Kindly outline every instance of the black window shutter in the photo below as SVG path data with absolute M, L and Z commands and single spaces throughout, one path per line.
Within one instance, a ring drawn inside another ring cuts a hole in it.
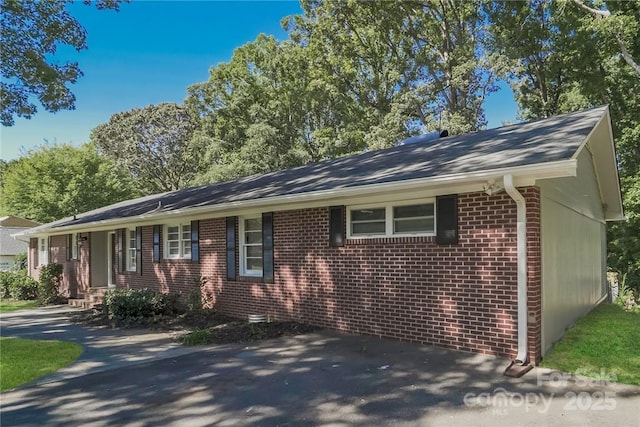
M 136 271 L 138 275 L 142 275 L 142 227 L 136 227 L 135 231 L 136 249 Z
M 226 258 L 227 280 L 236 280 L 236 227 L 237 217 L 226 217 Z
M 121 263 L 122 268 L 121 272 L 125 273 L 127 262 L 126 264 L 127 250 L 127 230 L 128 229 L 124 228 L 120 230 L 122 244 Z
M 117 270 L 119 273 L 123 273 L 126 267 L 126 262 L 125 258 L 124 258 L 126 254 L 124 246 L 125 242 L 125 236 L 123 232 L 126 232 L 126 230 L 120 229 L 116 231 L 116 247 L 117 257 L 116 261 L 117 265 Z
M 436 244 L 458 244 L 458 223 L 457 200 L 457 195 L 436 196 L 436 222 L 437 226 L 436 235 Z
M 73 234 L 68 234 L 67 237 L 67 260 L 69 260 L 73 259 L 72 244 L 73 246 Z
M 159 263 L 161 259 L 161 229 L 162 225 L 153 225 L 153 263 Z
M 199 250 L 199 220 L 191 221 L 191 260 L 197 263 L 200 259 Z
M 263 279 L 264 283 L 274 283 L 274 260 L 273 237 L 273 212 L 262 213 L 262 235 L 263 269 Z
M 333 206 L 329 208 L 330 217 L 329 220 L 329 245 L 332 247 L 339 247 L 344 246 L 345 235 L 344 206 Z

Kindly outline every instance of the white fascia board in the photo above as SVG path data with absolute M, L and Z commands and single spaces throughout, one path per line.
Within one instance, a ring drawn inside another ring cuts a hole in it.
M 604 206 L 607 206 L 605 210 L 605 221 L 623 221 L 627 219 L 624 215 L 624 210 L 622 202 L 619 175 L 617 167 L 615 146 L 609 108 L 607 107 L 596 125 L 575 152 L 572 158 L 577 159 L 578 157 L 585 148 L 590 151 L 594 169 L 598 183 L 601 201 Z
M 553 162 L 506 168 L 499 168 L 475 172 L 409 180 L 389 182 L 360 186 L 278 196 L 190 208 L 185 208 L 162 212 L 156 212 L 128 217 L 39 230 L 35 232 L 26 232 L 19 235 L 41 236 L 57 234 L 63 234 L 77 230 L 97 231 L 114 229 L 124 226 L 156 224 L 160 221 L 175 220 L 186 217 L 197 219 L 236 215 L 247 212 L 272 211 L 328 206 L 334 204 L 351 204 L 351 199 L 361 196 L 374 196 L 386 193 L 405 193 L 414 190 L 427 191 L 437 189 L 437 194 L 450 194 L 471 191 L 481 191 L 484 183 L 489 180 L 500 181 L 505 174 L 513 174 L 514 184 L 519 187 L 535 185 L 537 180 L 573 176 L 577 174 L 577 160 L 571 159 Z
M 609 108 L 607 107 L 598 121 L 595 126 L 592 127 L 588 135 L 584 139 L 574 153 L 571 159 L 577 159 L 579 155 L 591 139 L 596 132 L 600 125 L 606 120 L 607 125 L 610 121 L 609 114 Z

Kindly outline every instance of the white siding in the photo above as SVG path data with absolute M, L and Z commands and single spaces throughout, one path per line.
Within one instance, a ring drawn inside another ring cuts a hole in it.
M 563 334 L 566 329 L 595 305 L 605 293 L 604 279 L 606 274 L 606 229 L 601 201 L 596 178 L 588 151 L 584 150 L 578 158 L 578 176 L 544 181 L 539 183 L 542 195 L 541 210 L 542 268 L 542 354 L 544 355 Z

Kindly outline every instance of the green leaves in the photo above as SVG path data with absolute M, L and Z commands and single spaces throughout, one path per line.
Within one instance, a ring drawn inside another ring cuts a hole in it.
M 318 66 L 319 58 L 312 55 L 308 48 L 289 42 L 280 42 L 269 36 L 259 36 L 257 40 L 236 49 L 230 62 L 211 68 L 209 81 L 190 86 L 187 104 L 201 119 L 201 131 L 195 136 L 208 146 L 206 157 L 208 171 L 199 176 L 199 182 L 208 182 L 256 173 L 261 173 L 334 157 L 363 149 L 363 140 L 353 138 L 354 121 L 348 120 L 349 114 L 357 108 L 354 102 L 338 90 Z
M 633 60 L 640 58 L 640 1 L 563 1 L 538 0 L 531 2 L 493 2 L 485 4 L 491 21 L 492 49 L 520 65 L 507 75 L 514 89 L 522 117 L 532 119 L 581 109 L 596 105 L 609 104 L 614 131 L 625 213 L 629 221 L 609 224 L 609 267 L 627 276 L 630 286 L 640 286 L 640 245 L 637 238 L 640 233 L 640 192 L 638 188 L 640 181 L 640 74 L 633 68 Z
M 113 163 L 98 155 L 93 145 L 87 144 L 77 148 L 67 144 L 42 146 L 29 152 L 19 159 L 8 163 L 2 172 L 2 196 L 0 200 L 0 208 L 3 214 L 12 214 L 45 223 L 81 212 L 87 211 L 136 196 L 132 179 L 126 172 L 115 167 Z
M 173 103 L 162 103 L 142 108 L 114 114 L 107 123 L 98 126 L 91 132 L 91 139 L 102 153 L 137 179 L 144 193 L 149 194 L 176 190 L 190 185 L 197 173 L 201 172 L 201 161 L 204 151 L 202 139 L 194 139 L 195 132 L 198 127 L 198 119 L 185 108 Z
M 0 27 L 0 70 L 3 78 L 0 84 L 0 121 L 3 126 L 13 126 L 15 117 L 30 118 L 38 109 L 32 101 L 32 96 L 38 99 L 46 110 L 52 112 L 74 108 L 75 97 L 67 85 L 75 83 L 82 75 L 79 65 L 75 62 L 56 63 L 52 58 L 60 44 L 65 44 L 78 50 L 86 49 L 86 32 L 79 22 L 66 11 L 66 4 L 71 1 L 32 1 L 0 0 L 0 12 L 2 16 Z M 95 3 L 98 9 L 117 9 L 119 4 L 118 0 L 102 0 Z
M 278 169 L 331 158 L 368 149 L 388 147 L 415 133 L 446 128 L 453 134 L 477 130 L 486 124 L 482 106 L 485 96 L 495 89 L 496 67 L 505 65 L 498 61 L 490 61 L 484 49 L 485 23 L 477 5 L 443 0 L 438 2 L 416 3 L 400 2 L 312 1 L 302 2 L 304 14 L 282 20 L 290 33 L 290 40 L 279 42 L 270 36 L 259 36 L 256 41 L 237 48 L 230 62 L 213 67 L 208 81 L 191 86 L 186 104 L 203 119 L 198 137 L 206 141 L 208 170 L 197 181 L 207 182 Z

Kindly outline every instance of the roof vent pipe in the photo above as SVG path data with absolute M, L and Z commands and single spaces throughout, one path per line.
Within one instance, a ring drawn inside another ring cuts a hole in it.
M 505 190 L 516 203 L 517 209 L 517 293 L 518 301 L 517 305 L 518 315 L 518 345 L 517 354 L 515 362 L 524 365 L 528 363 L 527 330 L 527 250 L 526 227 L 526 203 L 524 198 L 520 192 L 514 187 L 512 175 L 508 174 L 503 177 Z

